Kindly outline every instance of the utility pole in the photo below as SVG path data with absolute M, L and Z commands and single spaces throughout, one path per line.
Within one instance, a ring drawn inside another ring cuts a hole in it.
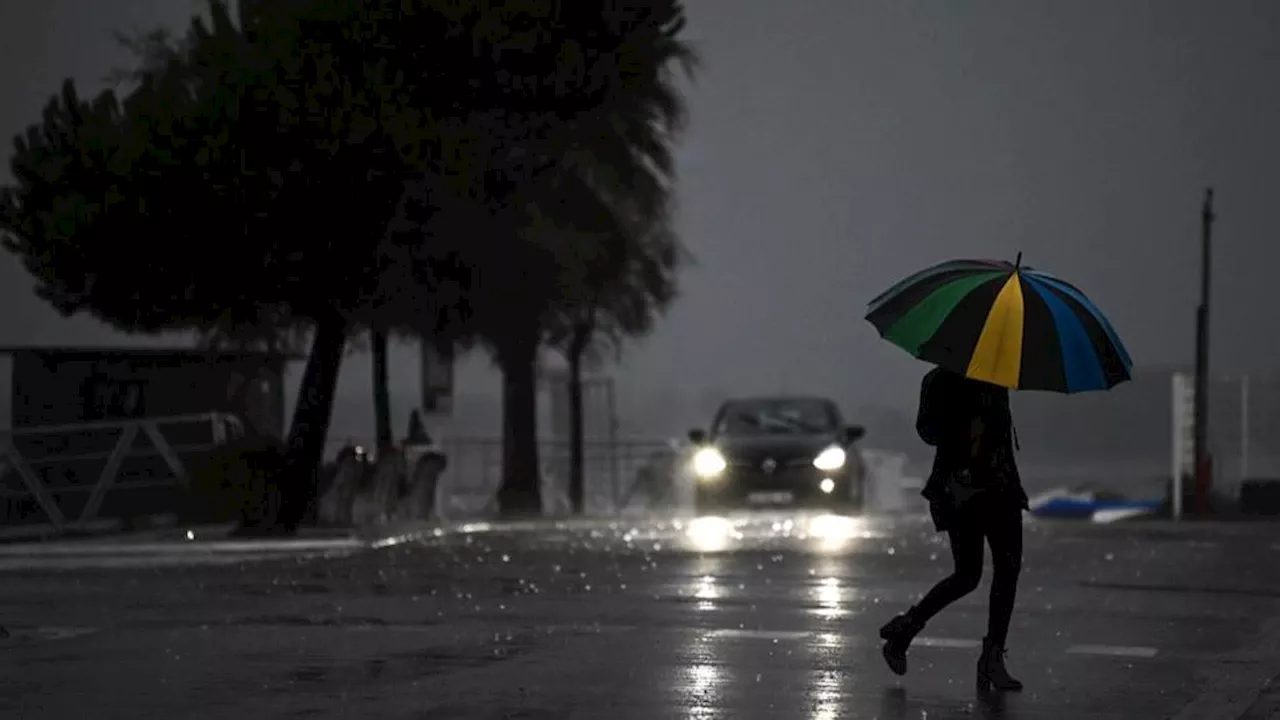
M 1209 493 L 1211 481 L 1212 459 L 1208 446 L 1208 382 L 1210 347 L 1211 233 L 1215 217 L 1213 205 L 1213 188 L 1207 188 L 1202 211 L 1201 262 L 1201 296 L 1197 311 L 1194 411 L 1194 465 L 1197 514 L 1207 514 L 1209 510 Z

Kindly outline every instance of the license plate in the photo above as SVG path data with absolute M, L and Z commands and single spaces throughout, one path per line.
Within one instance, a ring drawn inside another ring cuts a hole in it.
M 794 495 L 790 492 L 759 492 L 748 494 L 747 499 L 750 504 L 788 504 L 794 502 Z

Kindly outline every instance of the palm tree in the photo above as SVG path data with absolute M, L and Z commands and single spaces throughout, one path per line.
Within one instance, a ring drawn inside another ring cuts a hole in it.
M 509 324 L 490 326 L 489 338 L 504 376 L 504 434 L 503 507 L 531 511 L 539 508 L 539 462 L 536 441 L 536 349 L 564 307 L 595 308 L 617 287 L 626 287 L 629 274 L 652 240 L 666 236 L 677 250 L 679 245 L 667 222 L 674 175 L 673 147 L 686 115 L 680 84 L 681 74 L 691 75 L 696 63 L 695 52 L 682 38 L 685 25 L 683 3 L 677 0 L 638 3 L 618 11 L 625 28 L 610 65 L 614 75 L 602 80 L 612 87 L 607 103 L 562 125 L 545 150 L 543 171 L 518 194 L 525 210 L 538 221 L 524 223 L 524 254 L 518 262 L 525 271 L 518 282 L 538 284 L 526 290 L 542 303 L 523 303 L 530 314 L 517 328 Z M 577 278 L 566 282 L 566 273 Z

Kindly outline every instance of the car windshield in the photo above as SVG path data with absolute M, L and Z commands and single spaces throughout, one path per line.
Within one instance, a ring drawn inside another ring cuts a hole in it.
M 756 400 L 734 402 L 726 405 L 722 410 L 714 428 L 714 434 L 726 436 L 759 435 L 808 435 L 832 432 L 838 424 L 830 403 L 820 400 Z

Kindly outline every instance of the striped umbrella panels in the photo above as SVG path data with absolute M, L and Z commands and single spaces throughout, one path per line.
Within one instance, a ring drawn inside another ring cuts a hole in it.
M 1012 389 L 1070 393 L 1108 389 L 1131 378 L 1132 361 L 1114 329 L 1099 309 L 1076 287 L 1048 273 L 1021 266 L 1019 261 L 959 260 L 942 263 L 909 276 L 871 301 L 865 318 L 876 327 L 881 336 L 920 359 L 975 379 Z

